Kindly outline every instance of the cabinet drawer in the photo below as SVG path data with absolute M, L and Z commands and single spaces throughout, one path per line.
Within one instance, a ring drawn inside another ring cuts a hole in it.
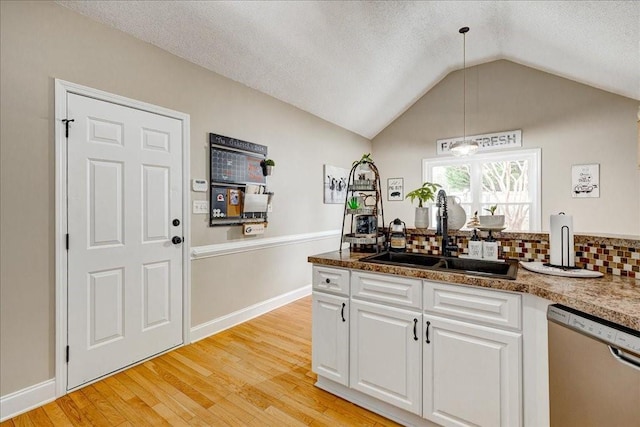
M 506 328 L 521 329 L 521 296 L 517 294 L 477 288 L 424 281 L 424 308 L 426 312 L 454 317 Z
M 352 297 L 377 302 L 399 306 L 421 309 L 421 299 L 422 285 L 420 279 L 412 279 L 395 276 L 354 272 L 352 274 Z
M 349 296 L 349 270 L 334 268 L 319 266 L 313 266 L 313 290 L 335 293 L 340 295 Z

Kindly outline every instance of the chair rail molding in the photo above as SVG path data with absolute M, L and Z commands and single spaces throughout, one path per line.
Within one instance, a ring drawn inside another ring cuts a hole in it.
M 340 234 L 340 230 L 328 230 L 318 232 L 287 235 L 268 238 L 252 239 L 209 245 L 191 247 L 191 259 L 194 260 L 206 258 L 246 252 L 266 249 L 274 247 L 296 244 L 326 239 L 338 237 Z

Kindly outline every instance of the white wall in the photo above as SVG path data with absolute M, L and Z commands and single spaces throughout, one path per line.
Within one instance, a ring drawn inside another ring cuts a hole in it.
M 636 164 L 637 138 L 636 128 L 638 101 L 623 97 L 511 62 L 502 60 L 471 67 L 467 71 L 467 135 L 507 130 L 523 129 L 523 148 L 541 147 L 542 154 L 542 230 L 548 230 L 548 215 L 562 211 L 573 215 L 575 231 L 640 236 L 640 173 Z M 462 135 L 462 104 L 463 72 L 457 71 L 447 76 L 403 114 L 373 139 L 373 155 L 385 181 L 389 177 L 405 177 L 405 193 L 421 185 L 421 159 L 436 157 L 435 140 Z M 600 198 L 574 199 L 571 195 L 571 164 L 600 163 Z M 414 213 L 409 201 L 385 203 L 385 216 L 392 219 L 398 217 L 413 225 Z

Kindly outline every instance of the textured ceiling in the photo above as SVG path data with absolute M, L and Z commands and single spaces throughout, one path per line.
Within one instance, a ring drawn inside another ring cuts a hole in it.
M 368 138 L 376 135 L 451 71 L 462 68 L 462 38 L 457 29 L 468 25 L 471 29 L 467 36 L 467 66 L 499 59 L 506 59 L 629 97 L 640 100 L 640 1 L 566 1 L 452 1 L 442 2 L 270 1 L 266 2 L 208 1 L 57 1 L 61 5 L 121 30 L 188 60 Z

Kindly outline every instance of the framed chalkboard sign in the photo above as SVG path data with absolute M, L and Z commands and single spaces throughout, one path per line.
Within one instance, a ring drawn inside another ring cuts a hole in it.
M 261 163 L 264 159 L 262 156 L 258 157 L 252 154 L 221 149 L 216 147 L 211 147 L 211 182 L 263 184 L 267 181 L 263 175 Z
M 266 177 L 263 175 L 261 163 L 266 157 L 267 153 L 267 147 L 262 145 L 210 133 L 210 182 L 255 184 L 266 184 Z

